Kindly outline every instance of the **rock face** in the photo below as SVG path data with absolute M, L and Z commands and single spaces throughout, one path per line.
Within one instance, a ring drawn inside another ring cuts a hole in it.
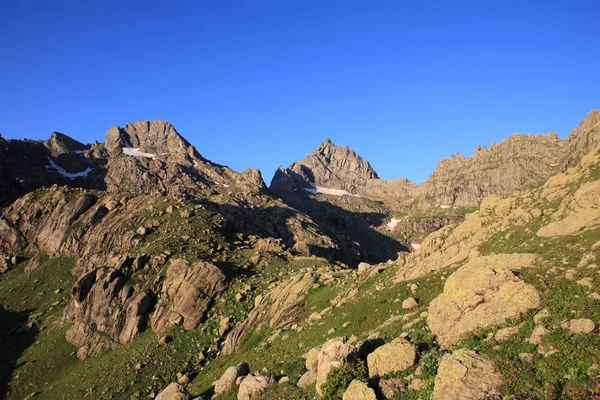
M 127 278 L 118 270 L 112 270 L 106 271 L 95 268 L 80 278 L 71 291 L 72 300 L 65 310 L 63 319 L 65 323 L 75 322 L 67 334 L 67 340 L 76 345 L 82 347 L 91 343 L 93 348 L 87 355 L 94 355 L 106 345 L 95 346 L 99 341 L 89 332 L 87 327 L 91 327 L 95 331 L 107 334 L 117 342 L 121 344 L 128 344 L 146 327 L 148 315 L 152 309 L 154 301 L 151 295 L 140 288 L 132 286 L 127 282 Z
M 325 342 L 322 346 L 318 356 L 316 386 L 317 391 L 319 395 L 323 395 L 321 387 L 326 382 L 327 376 L 332 369 L 338 368 L 344 364 L 353 361 L 357 355 L 357 350 L 355 347 L 348 343 L 346 337 L 338 337 Z
M 265 389 L 275 384 L 276 382 L 274 378 L 269 376 L 259 376 L 247 375 L 242 381 L 240 385 L 237 400 L 251 400 L 255 398 Z
M 370 377 L 375 377 L 382 376 L 394 372 L 401 372 L 413 366 L 416 358 L 416 349 L 414 345 L 408 342 L 398 340 L 391 343 L 383 345 L 367 356 L 367 362 Z
M 488 149 L 478 147 L 473 157 L 467 158 L 461 155 L 456 154 L 447 159 L 440 160 L 435 170 L 419 188 L 418 192 L 422 195 L 423 200 L 431 204 L 436 204 L 460 207 L 471 207 L 479 205 L 483 198 L 491 194 L 506 196 L 528 189 L 532 186 L 541 183 L 550 176 L 560 170 L 564 153 L 563 142 L 555 133 L 545 135 L 524 135 L 516 134 L 504 140 L 498 144 L 494 144 Z
M 502 377 L 494 369 L 493 362 L 469 350 L 461 349 L 449 354 L 445 355 L 441 360 L 435 380 L 435 385 L 432 400 L 476 400 L 489 398 L 498 394 L 496 390 L 502 383 Z
M 508 319 L 519 317 L 528 311 L 539 307 L 540 299 L 539 295 L 534 287 L 524 282 L 511 270 L 490 262 L 490 257 L 479 257 L 470 261 L 451 275 L 447 280 L 444 286 L 444 292 L 430 303 L 428 317 L 428 324 L 431 330 L 438 338 L 438 342 L 442 348 L 448 348 L 473 333 L 477 333 L 502 323 Z M 513 266 L 519 269 L 519 264 Z
M 150 324 L 154 332 L 161 332 L 169 327 L 180 324 L 186 330 L 195 329 L 204 318 L 215 297 L 226 288 L 226 278 L 218 268 L 211 264 L 201 261 L 193 262 L 183 259 L 172 260 L 167 270 L 167 275 L 161 293 L 161 298 L 153 315 Z
M 239 377 L 243 377 L 249 374 L 250 372 L 248 364 L 243 362 L 237 365 L 229 367 L 221 377 L 220 379 L 214 382 L 214 391 L 215 395 L 219 395 L 223 393 L 227 392 L 233 388 L 236 382 Z
M 156 400 L 191 400 L 192 398 L 188 391 L 180 383 L 172 382 L 161 392 L 156 396 Z
M 225 341 L 222 351 L 223 354 L 233 354 L 238 348 L 242 338 L 248 331 L 252 327 L 262 323 L 268 323 L 269 327 L 273 329 L 277 329 L 291 324 L 295 321 L 297 316 L 294 311 L 300 302 L 316 282 L 316 278 L 311 273 L 297 275 L 291 279 L 282 283 L 273 290 L 264 296 L 260 296 L 255 299 L 255 306 L 245 321 L 237 326 L 230 332 Z
M 374 390 L 368 386 L 365 382 L 358 380 L 353 380 L 345 391 L 343 396 L 343 400 L 376 400 L 377 398 Z

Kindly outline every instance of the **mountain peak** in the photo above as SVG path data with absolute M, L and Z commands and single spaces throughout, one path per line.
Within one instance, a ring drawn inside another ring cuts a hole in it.
M 280 191 L 292 185 L 302 188 L 322 187 L 329 189 L 344 190 L 354 195 L 359 188 L 364 188 L 370 180 L 380 179 L 369 163 L 346 146 L 342 147 L 336 146 L 328 137 L 312 152 L 301 160 L 292 164 L 286 169 L 277 170 L 271 186 L 274 191 Z

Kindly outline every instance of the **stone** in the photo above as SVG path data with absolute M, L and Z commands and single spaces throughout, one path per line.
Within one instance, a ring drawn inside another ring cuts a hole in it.
M 546 307 L 535 314 L 533 318 L 533 321 L 535 325 L 542 325 L 545 319 L 547 319 L 552 316 L 550 312 Z
M 496 341 L 501 342 L 508 340 L 513 336 L 518 333 L 519 329 L 523 326 L 520 324 L 515 326 L 503 328 L 498 330 L 495 335 L 494 338 Z
M 244 362 L 237 365 L 228 367 L 219 380 L 213 382 L 214 390 L 215 395 L 219 395 L 223 393 L 227 392 L 232 389 L 236 382 L 239 377 L 248 375 L 250 371 L 248 364 Z
M 275 384 L 276 382 L 274 378 L 269 376 L 257 376 L 249 375 L 241 381 L 239 388 L 237 399 L 240 400 L 250 400 L 254 399 L 265 389 Z
M 550 331 L 543 326 L 539 325 L 535 327 L 530 336 L 527 340 L 527 342 L 531 344 L 538 345 L 542 344 L 544 337 L 545 337 L 550 334 Z
M 469 261 L 452 274 L 445 283 L 443 293 L 431 302 L 427 321 L 431 330 L 436 336 L 441 347 L 445 349 L 472 334 L 476 334 L 503 323 L 508 319 L 520 317 L 528 311 L 539 307 L 540 297 L 535 287 L 522 281 L 512 270 L 491 265 L 486 257 L 480 257 Z
M 399 378 L 390 378 L 388 379 L 381 379 L 378 384 L 379 386 L 379 390 L 383 396 L 386 400 L 393 399 L 397 396 L 396 395 L 404 391 L 405 389 L 405 385 L 403 380 Z
M 581 318 L 583 319 L 573 319 L 569 321 L 562 324 L 561 327 L 573 333 L 578 334 L 586 334 L 590 333 L 594 331 L 596 327 L 595 323 L 589 319 Z
M 380 346 L 367 356 L 367 362 L 370 377 L 375 377 L 382 376 L 394 372 L 402 372 L 413 366 L 416 358 L 416 348 L 412 343 L 396 341 L 391 343 Z
M 362 273 L 370 270 L 373 267 L 369 264 L 364 262 L 360 262 L 357 268 L 359 273 Z
M 365 382 L 358 380 L 353 380 L 350 384 L 346 390 L 343 395 L 342 400 L 377 400 L 376 395 L 374 390 L 368 386 Z
M 411 390 L 418 391 L 422 389 L 425 385 L 425 383 L 422 379 L 418 378 L 413 378 L 408 386 L 408 389 Z
M 418 305 L 417 301 L 414 298 L 410 297 L 403 301 L 402 306 L 403 309 L 411 309 L 417 307 Z
M 180 377 L 178 377 L 178 381 L 177 382 L 182 385 L 186 385 L 189 384 L 190 380 L 189 376 L 186 374 L 184 374 Z
M 155 397 L 155 400 L 191 400 L 192 398 L 188 391 L 180 383 L 172 382 L 162 391 Z
M 498 395 L 497 389 L 502 383 L 502 377 L 499 373 L 495 371 L 492 361 L 470 350 L 463 349 L 459 349 L 450 354 L 444 355 L 441 360 L 437 372 L 432 400 L 481 400 Z

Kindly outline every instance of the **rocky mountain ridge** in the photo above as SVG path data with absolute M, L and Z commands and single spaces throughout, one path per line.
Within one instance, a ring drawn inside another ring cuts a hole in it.
M 310 154 L 286 168 L 279 168 L 273 178 L 270 189 L 277 196 L 288 199 L 296 190 L 307 190 L 313 194 L 356 195 L 386 201 L 394 208 L 404 210 L 409 206 L 420 208 L 435 206 L 466 207 L 475 207 L 489 194 L 508 195 L 528 189 L 544 182 L 548 177 L 577 163 L 579 159 L 593 149 L 600 140 L 600 110 L 592 110 L 566 140 L 560 139 L 555 133 L 532 135 L 515 134 L 488 148 L 477 146 L 474 156 L 466 158 L 458 153 L 440 161 L 431 175 L 420 186 L 402 178 L 389 181 L 381 180 L 368 162 L 346 147 L 338 147 L 328 139 Z
M 228 168 L 211 162 L 202 157 L 169 123 L 162 121 L 138 121 L 121 127 L 111 126 L 106 134 L 106 141 L 86 146 L 62 134 L 53 133 L 47 141 L 11 140 L 0 139 L 0 184 L 4 190 L 0 202 L 5 202 L 31 190 L 56 184 L 89 189 L 106 190 L 113 193 L 124 192 L 151 195 L 170 195 L 191 198 L 204 196 L 211 193 L 217 193 L 231 187 L 228 191 L 237 190 L 250 193 L 266 193 L 266 187 L 258 170 L 250 169 L 239 174 Z

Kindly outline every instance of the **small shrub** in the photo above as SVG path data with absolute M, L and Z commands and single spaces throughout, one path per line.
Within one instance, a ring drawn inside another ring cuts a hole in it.
M 322 400 L 337 400 L 342 399 L 344 393 L 352 381 L 356 379 L 364 379 L 368 378 L 368 371 L 366 363 L 367 362 L 361 361 L 354 362 L 345 364 L 340 367 L 333 370 L 329 373 L 326 381 L 323 387 L 323 393 Z

